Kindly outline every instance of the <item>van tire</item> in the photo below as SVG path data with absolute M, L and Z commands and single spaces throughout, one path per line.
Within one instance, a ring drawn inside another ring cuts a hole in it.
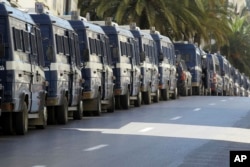
M 22 108 L 20 112 L 15 113 L 15 130 L 17 135 L 25 135 L 28 131 L 28 111 L 26 102 L 23 101 L 22 106 Z
M 57 106 L 55 109 L 57 122 L 58 124 L 62 124 L 63 125 L 67 124 L 68 120 L 68 102 L 66 97 L 64 97 L 63 100 L 63 104 L 61 106 Z
M 51 106 L 48 106 L 47 109 L 47 124 L 52 125 L 56 123 L 55 111 L 55 107 Z
M 188 90 L 186 86 L 184 88 L 183 86 L 182 94 L 183 96 L 187 96 L 188 94 Z
M 177 99 L 178 97 L 178 92 L 177 88 L 175 88 L 174 93 L 172 95 L 172 99 Z
M 77 110 L 73 111 L 73 119 L 76 120 L 81 120 L 83 116 L 83 102 L 84 101 L 80 100 L 77 106 Z
M 167 90 L 165 89 L 161 89 L 161 100 L 166 101 L 167 99 Z
M 142 102 L 142 97 L 141 92 L 138 92 L 137 97 L 137 98 L 134 102 L 134 106 L 136 107 L 140 107 Z
M 101 97 L 100 93 L 99 93 L 96 99 L 96 110 L 95 110 L 92 112 L 94 116 L 101 116 L 102 109 L 101 102 Z
M 107 110 L 108 113 L 113 113 L 115 110 L 115 98 L 113 95 L 110 100 L 110 104 L 111 103 L 109 108 Z
M 121 97 L 117 95 L 116 97 L 115 95 L 115 109 L 121 109 L 121 102 L 120 101 Z
M 159 102 L 160 96 L 159 89 L 157 89 L 155 94 L 157 94 L 153 97 L 153 101 L 157 103 Z
M 151 93 L 149 89 L 147 92 L 143 92 L 143 100 L 146 105 L 147 103 L 147 105 L 152 103 L 151 98 Z
M 192 87 L 190 87 L 188 91 L 188 96 L 192 96 Z
M 123 109 L 129 109 L 130 105 L 130 98 L 129 91 L 127 91 L 127 93 L 125 95 L 121 96 L 121 104 Z

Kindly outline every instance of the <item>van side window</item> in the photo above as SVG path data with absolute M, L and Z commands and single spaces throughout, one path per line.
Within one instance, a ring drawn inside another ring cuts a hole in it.
M 35 31 L 36 36 L 36 40 L 38 55 L 39 55 L 38 57 L 39 61 L 38 59 L 39 65 L 44 66 L 43 50 L 42 45 L 42 41 L 41 34 L 40 30 L 36 28 Z M 32 45 L 31 46 L 32 48 Z
M 30 34 L 31 42 L 31 47 L 32 53 L 33 55 L 37 55 L 37 48 L 35 36 L 34 34 Z
M 69 55 L 69 45 L 68 38 L 69 37 L 65 36 L 61 38 L 63 38 L 64 54 L 66 55 Z
M 63 41 L 62 36 L 60 36 L 56 34 L 55 36 L 56 38 L 56 43 L 57 53 L 59 54 L 61 54 L 59 53 L 64 54 L 63 45 Z
M 126 43 L 127 56 L 130 57 L 132 57 L 130 44 Z
M 25 31 L 22 31 L 23 36 L 24 50 L 26 53 L 30 53 L 30 44 L 29 33 Z
M 96 51 L 95 40 L 91 38 L 89 38 L 90 52 L 92 54 L 96 54 Z
M 75 34 L 73 34 L 74 46 L 76 58 L 76 64 L 79 65 L 80 65 L 81 59 L 80 61 L 80 56 L 79 41 L 78 36 Z
M 22 37 L 21 30 L 17 29 L 13 27 L 13 39 L 16 52 L 17 51 L 23 51 L 23 42 Z
M 96 47 L 97 55 L 101 56 L 101 52 L 102 54 L 101 49 L 101 41 L 100 40 L 96 40 Z
M 122 56 L 125 56 L 126 54 L 126 46 L 124 42 L 120 41 L 121 53 Z
M 136 49 L 140 46 L 139 45 L 138 39 L 135 39 L 134 43 L 134 47 L 133 48 L 135 53 L 136 63 L 138 66 L 140 63 L 140 58 L 139 53 L 139 49 Z

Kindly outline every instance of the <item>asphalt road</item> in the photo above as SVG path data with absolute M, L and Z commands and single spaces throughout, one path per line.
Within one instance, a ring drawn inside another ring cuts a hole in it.
M 222 97 L 200 96 L 193 96 L 191 97 L 180 97 L 180 99 L 148 105 L 144 105 L 139 108 L 132 107 L 128 110 L 119 110 L 114 113 L 105 113 L 100 117 L 88 117 L 78 121 L 70 121 L 67 125 L 61 126 L 57 125 L 49 126 L 44 130 L 29 129 L 29 133 L 24 136 L 6 136 L 0 135 L 0 167 L 218 167 L 229 167 L 229 154 L 230 150 L 250 150 L 250 105 L 249 107 L 250 98 L 244 97 Z

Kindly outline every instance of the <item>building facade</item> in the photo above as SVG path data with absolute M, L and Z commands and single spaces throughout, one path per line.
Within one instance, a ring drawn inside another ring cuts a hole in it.
M 71 14 L 71 11 L 78 11 L 77 4 L 78 4 L 78 0 L 9 0 L 9 1 L 12 5 L 27 11 L 31 12 L 35 12 L 35 3 L 38 2 L 43 3 L 44 7 L 44 11 L 56 16 L 69 15 Z

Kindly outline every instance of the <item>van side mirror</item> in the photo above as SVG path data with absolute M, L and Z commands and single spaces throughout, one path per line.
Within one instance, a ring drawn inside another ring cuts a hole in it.
M 48 46 L 46 53 L 47 59 L 50 61 L 54 60 L 53 59 L 53 47 L 52 46 Z
M 4 57 L 5 53 L 5 47 L 3 43 L 0 43 L 0 57 Z
M 222 69 L 221 76 L 225 76 L 225 71 L 223 70 Z
M 117 47 L 113 47 L 112 50 L 112 54 L 113 58 L 118 58 L 119 56 L 118 48 Z
M 83 60 L 86 62 L 90 60 L 89 49 L 85 48 L 87 49 L 84 49 L 83 54 Z
M 145 52 L 141 52 L 140 55 L 140 60 L 141 62 L 145 61 Z
M 161 51 L 159 54 L 159 61 L 163 61 L 164 57 L 163 58 L 163 53 Z

